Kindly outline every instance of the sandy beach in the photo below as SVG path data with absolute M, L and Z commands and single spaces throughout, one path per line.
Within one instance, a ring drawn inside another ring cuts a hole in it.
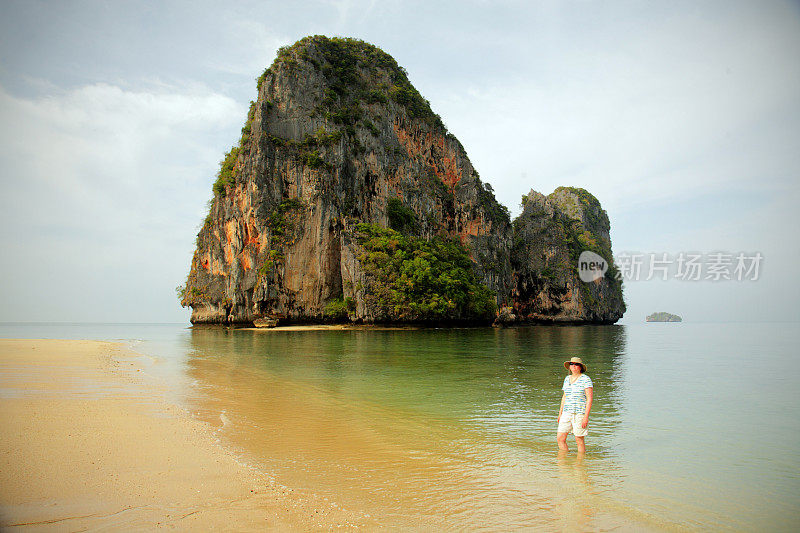
M 265 529 L 311 530 L 366 525 L 363 518 L 328 501 L 278 485 L 265 473 L 243 463 L 234 452 L 221 445 L 210 425 L 192 418 L 184 409 L 167 401 L 164 387 L 143 372 L 142 357 L 120 344 L 97 341 L 0 339 L 0 526 L 4 531 L 124 530 L 159 529 L 261 531 Z

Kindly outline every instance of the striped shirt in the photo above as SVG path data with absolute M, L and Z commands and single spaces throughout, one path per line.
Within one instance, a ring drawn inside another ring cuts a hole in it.
M 566 395 L 564 404 L 563 413 L 585 414 L 587 397 L 586 399 L 585 389 L 593 386 L 591 379 L 585 374 L 581 374 L 574 383 L 570 383 L 570 377 L 566 376 L 563 383 L 562 389 Z

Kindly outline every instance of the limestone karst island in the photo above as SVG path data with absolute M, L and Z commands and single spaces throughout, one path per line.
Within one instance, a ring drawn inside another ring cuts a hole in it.
M 191 322 L 224 324 L 338 322 L 371 323 L 615 323 L 625 312 L 621 281 L 617 279 L 611 248 L 608 216 L 594 196 L 582 188 L 560 187 L 547 196 L 532 190 L 523 197 L 522 213 L 512 222 L 507 208 L 496 201 L 490 184 L 482 182 L 462 146 L 407 78 L 406 71 L 381 49 L 360 40 L 314 36 L 280 49 L 276 58 L 257 80 L 258 97 L 252 102 L 238 143 L 224 157 L 213 190 L 209 213 L 200 231 L 186 284 L 180 289 L 182 305 L 192 307 Z M 593 250 L 611 263 L 604 277 L 586 284 L 578 278 L 577 259 L 583 250 Z
M 646 316 L 645 321 L 648 322 L 682 322 L 682 318 L 678 315 L 673 314 L 666 312 L 656 312 Z

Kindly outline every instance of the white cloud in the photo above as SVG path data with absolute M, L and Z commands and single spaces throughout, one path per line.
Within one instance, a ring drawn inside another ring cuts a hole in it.
M 0 202 L 3 248 L 14 253 L 15 261 L 4 262 L 0 275 L 15 282 L 3 286 L 4 313 L 15 313 L 0 319 L 17 319 L 22 316 L 53 319 L 40 306 L 42 298 L 51 302 L 64 299 L 75 286 L 98 284 L 97 290 L 86 294 L 102 299 L 103 285 L 116 286 L 121 275 L 137 288 L 132 294 L 146 294 L 159 285 L 171 300 L 169 309 L 148 301 L 150 309 L 162 307 L 155 315 L 175 317 L 177 311 L 171 291 L 188 268 L 193 240 L 219 159 L 242 123 L 247 110 L 228 97 L 206 91 L 133 92 L 103 83 L 35 99 L 17 98 L 0 89 L 0 163 L 3 193 Z M 96 306 L 80 306 L 87 319 L 97 319 L 127 307 L 119 302 L 104 301 Z M 136 319 L 129 311 L 122 311 L 119 319 Z
M 628 32 L 614 34 L 602 28 L 573 28 L 557 37 L 557 60 L 536 55 L 520 59 L 515 78 L 496 80 L 475 76 L 465 88 L 446 79 L 432 97 L 438 110 L 465 145 L 477 168 L 493 185 L 510 208 L 515 209 L 520 195 L 532 187 L 546 194 L 559 185 L 583 186 L 599 196 L 607 209 L 624 209 L 665 202 L 721 190 L 774 187 L 774 182 L 789 180 L 788 169 L 798 169 L 796 141 L 800 132 L 800 111 L 795 100 L 800 91 L 800 24 L 780 9 L 764 10 L 757 6 L 738 10 L 721 10 L 713 21 L 688 11 L 641 25 L 631 24 Z
M 351 18 L 355 18 L 359 22 L 363 22 L 371 13 L 375 5 L 375 0 L 323 0 L 322 4 L 327 4 L 333 7 L 337 13 L 337 18 L 336 25 L 340 28 L 345 27 Z
M 222 73 L 237 76 L 230 79 L 249 78 L 253 80 L 252 86 L 252 94 L 254 99 L 256 87 L 255 79 L 266 68 L 270 66 L 279 47 L 293 43 L 295 39 L 288 36 L 279 34 L 272 28 L 254 18 L 248 18 L 234 15 L 224 12 L 217 23 L 221 26 L 220 36 L 231 41 L 223 44 L 217 52 L 206 57 L 204 61 L 209 67 Z M 238 53 L 221 53 L 228 50 Z M 246 47 L 241 44 L 247 43 Z
M 84 87 L 59 95 L 32 100 L 14 97 L 0 90 L 0 155 L 6 163 L 3 172 L 4 189 L 17 195 L 31 194 L 31 206 L 40 194 L 54 194 L 63 199 L 75 200 L 64 210 L 80 206 L 99 213 L 109 204 L 117 214 L 137 207 L 138 202 L 174 201 L 175 189 L 209 180 L 210 171 L 221 156 L 221 149 L 209 150 L 216 136 L 214 130 L 226 130 L 227 138 L 236 138 L 231 133 L 243 119 L 246 110 L 229 98 L 214 94 L 197 94 L 128 92 L 114 86 L 102 84 Z

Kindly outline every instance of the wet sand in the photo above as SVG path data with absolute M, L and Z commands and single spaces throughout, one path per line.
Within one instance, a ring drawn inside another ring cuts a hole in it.
M 156 529 L 261 531 L 265 529 L 313 530 L 374 525 L 369 519 L 320 498 L 299 494 L 274 482 L 267 474 L 242 463 L 233 452 L 221 445 L 211 425 L 192 418 L 183 408 L 168 403 L 165 388 L 144 372 L 144 357 L 116 343 L 93 341 L 0 339 L 0 529 L 7 531 L 25 530 L 48 531 L 99 529 L 124 530 Z

